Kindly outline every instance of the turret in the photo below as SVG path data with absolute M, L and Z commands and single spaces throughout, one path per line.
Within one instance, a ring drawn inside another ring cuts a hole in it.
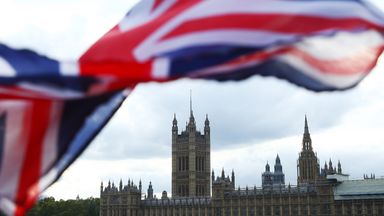
M 120 179 L 119 186 L 119 191 L 122 191 L 123 186 L 122 183 L 122 179 Z
M 231 179 L 231 180 L 233 188 L 235 187 L 235 174 L 233 169 L 232 168 Z
M 265 188 L 271 188 L 273 184 L 273 175 L 270 171 L 270 167 L 268 161 L 265 167 L 265 171 L 262 175 L 262 187 Z
M 222 170 L 221 178 L 224 179 L 225 177 L 224 167 Z
M 174 114 L 174 118 L 172 124 L 173 124 L 172 127 L 172 133 L 173 135 L 177 135 L 178 132 L 178 128 L 177 123 L 176 114 Z
M 142 183 L 140 178 L 139 185 L 139 189 L 141 195 L 142 189 Z
M 212 174 L 211 176 L 212 184 L 214 182 L 215 178 L 214 170 L 212 170 Z
M 270 167 L 268 163 L 268 161 L 265 167 L 265 172 L 270 172 Z
M 331 159 L 329 159 L 329 169 L 330 173 L 333 173 L 334 172 L 333 165 Z
M 275 161 L 274 172 L 282 172 L 282 167 L 281 162 L 279 156 L 278 154 Z
M 280 186 L 285 185 L 285 174 L 283 172 L 281 163 L 278 153 L 275 160 L 275 163 L 273 177 L 273 184 L 277 186 Z
M 337 173 L 340 174 L 342 174 L 342 170 L 340 161 L 339 159 L 338 164 Z
M 153 199 L 153 190 L 151 182 L 150 182 L 147 192 L 148 196 L 146 197 L 149 199 Z
M 205 124 L 204 129 L 204 134 L 207 135 L 210 133 L 210 128 L 209 124 L 210 124 L 208 117 L 208 114 L 206 114 Z
M 101 181 L 100 191 L 103 192 L 103 181 Z

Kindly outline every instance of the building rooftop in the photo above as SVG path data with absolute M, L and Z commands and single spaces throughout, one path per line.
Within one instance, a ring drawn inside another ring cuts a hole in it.
M 367 199 L 373 199 L 384 198 L 384 178 L 380 178 L 382 179 L 375 179 L 353 180 L 347 180 L 336 186 L 334 190 L 334 199 L 337 200 L 344 200 Z

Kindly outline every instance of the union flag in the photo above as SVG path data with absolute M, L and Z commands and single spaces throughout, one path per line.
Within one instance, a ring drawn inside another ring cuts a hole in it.
M 36 53 L 30 50 L 17 50 L 0 43 L 0 208 L 9 215 L 22 215 L 34 204 L 40 193 L 56 180 L 69 165 L 76 159 L 108 121 L 129 93 L 137 84 L 150 81 L 165 82 L 184 77 L 210 79 L 221 81 L 245 79 L 253 75 L 272 76 L 283 79 L 313 91 L 328 91 L 348 89 L 358 84 L 373 68 L 383 50 L 384 15 L 371 5 L 359 0 L 160 0 L 143 0 L 127 13 L 125 17 L 85 52 L 80 59 L 67 62 L 59 61 Z

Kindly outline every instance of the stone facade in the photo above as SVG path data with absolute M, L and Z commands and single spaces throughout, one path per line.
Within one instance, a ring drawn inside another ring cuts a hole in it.
M 196 129 L 196 124 L 192 108 L 192 103 L 191 101 L 190 116 L 189 121 L 186 126 L 185 130 L 180 133 L 179 135 L 176 115 L 174 116 L 172 128 L 172 195 L 174 198 L 181 197 L 193 197 L 210 196 L 211 193 L 210 188 L 210 131 L 208 116 L 206 116 L 204 127 L 204 132 L 203 134 Z
M 233 170 L 230 177 L 222 169 L 221 175 L 215 176 L 214 170 L 210 175 L 210 131 L 208 117 L 205 122 L 204 135 L 197 131 L 193 114 L 191 108 L 190 117 L 185 130 L 179 134 L 175 115 L 172 128 L 172 197 L 168 197 L 167 192 L 163 191 L 161 198 L 154 197 L 151 182 L 145 195 L 142 191 L 141 181 L 138 187 L 129 180 L 127 185 L 123 186 L 121 180 L 118 187 L 110 183 L 105 187 L 101 184 L 100 201 L 100 216 L 252 216 L 329 216 L 355 216 L 366 215 L 379 216 L 384 215 L 384 179 L 375 179 L 374 175 L 366 176 L 361 180 L 348 180 L 348 175 L 343 175 L 340 160 L 335 168 L 331 160 L 320 169 L 317 156 L 313 149 L 308 127 L 307 119 L 305 116 L 304 131 L 302 145 L 302 150 L 299 154 L 297 165 L 297 186 L 285 185 L 285 177 L 279 156 L 275 160 L 274 172 L 271 172 L 268 162 L 265 171 L 262 175 L 262 187 L 242 188 L 235 188 L 235 174 Z

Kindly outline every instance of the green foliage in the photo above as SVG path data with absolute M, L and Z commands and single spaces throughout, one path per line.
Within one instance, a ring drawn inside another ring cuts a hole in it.
M 80 216 L 99 216 L 99 198 L 93 198 L 70 200 L 61 200 L 57 201 L 52 197 L 48 197 L 40 200 L 38 202 L 27 214 L 27 216 L 75 216 L 73 215 Z

